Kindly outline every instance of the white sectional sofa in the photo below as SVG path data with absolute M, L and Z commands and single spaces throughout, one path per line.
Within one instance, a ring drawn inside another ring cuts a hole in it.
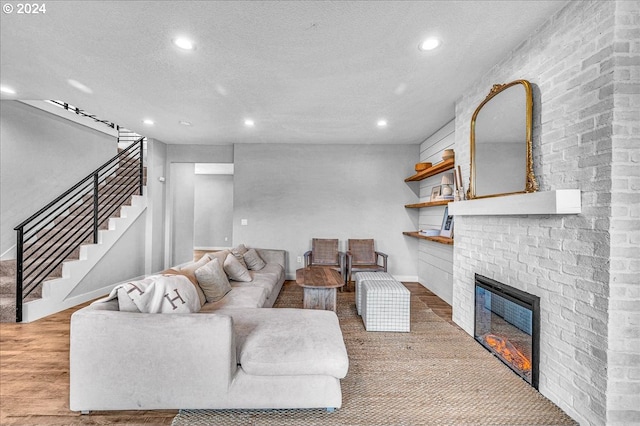
M 205 304 L 199 312 L 182 314 L 158 314 L 120 311 L 117 299 L 90 305 L 75 312 L 71 319 L 70 352 L 70 409 L 74 411 L 158 409 L 253 409 L 300 408 L 326 408 L 331 411 L 342 406 L 340 380 L 348 373 L 348 358 L 337 316 L 331 311 L 271 308 L 284 282 L 285 252 L 280 250 L 257 250 L 267 265 L 259 271 L 251 271 L 252 282 L 231 282 L 232 290 L 219 301 Z

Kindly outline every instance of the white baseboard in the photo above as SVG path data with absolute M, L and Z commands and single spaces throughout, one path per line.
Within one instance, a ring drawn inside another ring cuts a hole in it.
M 419 282 L 419 280 L 418 276 L 400 275 L 394 275 L 394 278 L 399 281 L 402 282 Z
M 418 276 L 400 275 L 393 275 L 393 277 L 397 280 L 401 282 L 419 282 L 418 280 Z M 285 279 L 288 280 L 294 280 L 296 279 L 295 274 L 295 272 L 291 273 L 287 273 Z
M 14 245 L 0 255 L 0 259 L 1 261 L 8 260 L 15 260 L 17 257 L 17 252 L 16 245 Z

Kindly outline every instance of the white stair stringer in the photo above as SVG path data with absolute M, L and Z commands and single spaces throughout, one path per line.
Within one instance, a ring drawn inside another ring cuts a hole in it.
M 62 277 L 44 282 L 42 290 L 42 298 L 24 303 L 23 308 L 23 322 L 30 322 L 69 308 L 109 293 L 114 284 L 85 293 L 68 297 L 75 288 L 120 238 L 124 235 L 127 230 L 147 208 L 147 202 L 146 195 L 141 196 L 133 195 L 130 206 L 122 206 L 120 217 L 109 219 L 107 230 L 98 230 L 98 244 L 87 244 L 80 247 L 79 260 L 63 261 L 62 270 Z

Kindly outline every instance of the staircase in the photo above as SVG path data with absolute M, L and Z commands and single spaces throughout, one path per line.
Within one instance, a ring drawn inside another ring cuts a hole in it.
M 122 127 L 118 127 L 118 148 L 122 149 L 127 147 L 141 138 L 142 136 L 132 131 Z
M 94 256 L 102 250 L 92 248 L 114 239 L 107 234 L 124 232 L 123 228 L 144 210 L 144 202 L 141 196 L 142 187 L 146 184 L 146 168 L 141 166 L 143 159 L 143 140 L 138 135 L 138 140 L 125 150 L 120 150 L 118 155 L 16 228 L 18 234 L 22 233 L 22 251 L 18 243 L 18 260 L 0 261 L 0 323 L 22 321 L 22 309 L 32 305 L 37 312 L 45 312 L 48 308 L 43 308 L 42 298 L 55 297 L 57 289 L 69 292 L 58 297 L 65 301 L 68 294 L 99 259 Z M 22 305 L 17 306 L 17 294 L 21 294 Z M 22 287 L 17 285 L 17 274 L 21 276 Z M 21 259 L 22 271 L 17 267 Z

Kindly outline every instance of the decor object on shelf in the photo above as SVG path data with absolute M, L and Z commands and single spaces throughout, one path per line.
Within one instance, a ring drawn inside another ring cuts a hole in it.
M 435 175 L 445 171 L 453 169 L 455 167 L 455 163 L 453 159 L 448 160 L 440 162 L 422 171 L 416 173 L 416 174 L 405 179 L 405 182 L 409 182 L 420 181 L 427 178 Z
M 462 181 L 462 176 L 460 167 L 459 164 L 455 170 L 454 168 L 454 177 L 456 185 L 456 190 L 454 198 L 455 201 L 461 201 L 465 200 L 465 196 L 464 189 Z
M 418 172 L 425 170 L 431 167 L 432 165 L 432 163 L 428 162 L 423 162 L 419 163 L 416 163 L 415 166 L 415 171 Z
M 419 234 L 425 236 L 439 236 L 440 234 L 440 229 L 438 228 L 434 228 L 432 229 L 427 229 L 419 230 Z
M 453 175 L 453 173 L 445 173 L 447 174 L 443 174 L 441 181 L 441 196 L 445 197 L 449 197 L 453 198 L 453 188 L 450 186 L 454 184 Z
M 538 187 L 533 171 L 532 142 L 532 120 L 533 102 L 531 84 L 525 80 L 517 80 L 510 83 L 494 85 L 487 97 L 476 109 L 471 120 L 470 145 L 470 171 L 469 188 L 467 194 L 469 199 L 523 193 L 536 192 Z
M 432 189 L 430 199 L 430 201 L 435 201 L 439 200 L 440 195 L 441 187 L 440 185 L 432 187 Z
M 449 215 L 448 206 L 444 209 L 444 215 L 440 232 L 440 236 L 443 237 L 453 238 L 453 225 L 454 217 L 451 215 Z
M 443 161 L 448 161 L 446 160 L 452 159 L 452 161 L 455 157 L 455 153 L 453 149 L 445 149 L 442 156 Z

